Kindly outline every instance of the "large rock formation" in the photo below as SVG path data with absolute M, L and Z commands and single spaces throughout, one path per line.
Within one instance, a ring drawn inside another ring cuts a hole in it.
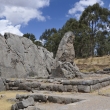
M 72 32 L 69 32 L 65 33 L 65 34 L 60 43 L 58 49 L 54 63 L 54 65 L 52 71 L 52 77 L 61 77 L 70 78 L 81 77 L 82 79 L 83 75 L 79 70 L 77 66 L 76 66 L 74 62 L 75 54 L 73 43 L 73 41 L 75 37 L 73 33 Z
M 32 76 L 41 77 L 48 77 L 51 72 L 51 68 L 52 62 L 53 61 L 52 54 L 48 51 L 42 47 L 36 46 L 36 45 L 32 43 L 32 41 L 26 38 L 15 35 L 14 34 L 6 33 L 4 36 L 0 35 L 0 75 L 1 77 L 10 78 L 17 78 L 22 77 L 20 78 Z

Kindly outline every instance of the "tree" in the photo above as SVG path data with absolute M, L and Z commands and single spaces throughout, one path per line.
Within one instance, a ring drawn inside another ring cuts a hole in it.
M 58 32 L 62 34 L 60 34 L 61 36 L 60 40 L 62 38 L 65 33 L 65 32 L 70 31 L 72 31 L 74 33 L 75 37 L 75 39 L 74 44 L 76 57 L 88 57 L 89 55 L 90 47 L 89 49 L 90 45 L 90 44 L 88 40 L 88 33 L 90 30 L 90 28 L 86 25 L 82 23 L 82 24 L 78 21 L 75 19 L 71 18 L 68 20 L 67 21 L 62 28 L 62 30 L 61 28 Z
M 34 41 L 34 44 L 38 46 L 43 46 L 42 43 L 43 42 L 38 41 Z
M 37 41 L 35 35 L 31 34 L 33 33 L 27 33 L 22 36 L 25 37 L 31 40 L 35 45 L 40 46 L 44 46 L 41 44 L 43 43 L 38 40 Z
M 82 23 L 88 26 L 89 28 L 90 26 L 89 37 L 90 42 L 91 48 L 90 46 L 91 50 L 91 56 L 95 55 L 94 54 L 94 50 L 95 46 L 100 42 L 96 41 L 97 34 L 99 31 L 102 32 L 106 31 L 107 33 L 107 31 L 110 27 L 109 28 L 110 20 L 110 11 L 108 9 L 100 7 L 101 6 L 97 3 L 92 6 L 88 6 L 83 12 L 80 18 L 79 22 L 82 24 Z
M 40 36 L 40 40 L 45 40 L 44 47 L 45 48 L 49 51 L 54 53 L 54 57 L 56 53 L 56 49 L 58 46 L 59 45 L 55 43 L 58 41 L 55 40 L 58 36 L 56 36 L 57 33 L 57 30 L 54 28 L 50 29 L 47 30 L 46 28 L 45 32 L 42 32 L 44 33 Z M 55 39 L 55 35 L 56 37 Z
M 45 40 L 46 41 L 55 33 L 57 33 L 57 30 L 54 28 L 50 29 L 47 30 L 47 28 L 40 37 L 40 40 Z
M 23 37 L 25 37 L 29 39 L 34 43 L 36 39 L 35 36 L 35 35 L 28 33 L 24 34 Z

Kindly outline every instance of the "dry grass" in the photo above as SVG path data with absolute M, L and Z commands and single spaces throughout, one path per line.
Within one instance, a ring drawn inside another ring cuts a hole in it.
M 0 96 L 3 95 L 2 99 L 1 97 L 0 100 L 0 110 L 11 110 L 11 107 L 14 102 L 7 101 L 7 99 L 15 98 L 16 96 L 16 94 L 26 94 L 28 92 L 22 91 L 2 91 L 4 92 L 0 92 Z
M 80 71 L 84 72 L 88 72 L 93 71 L 102 70 L 103 68 L 110 67 L 110 56 L 104 56 L 102 57 L 93 57 L 82 59 L 75 59 L 75 62 L 78 67 L 79 67 Z
M 101 91 L 102 94 L 110 94 L 110 87 L 109 89 Z

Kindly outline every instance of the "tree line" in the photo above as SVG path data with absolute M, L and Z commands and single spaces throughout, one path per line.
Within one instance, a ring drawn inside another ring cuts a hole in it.
M 40 37 L 40 40 L 44 40 L 45 41 L 43 45 L 39 41 L 35 41 L 35 37 L 29 38 L 37 45 L 39 45 L 44 47 L 51 52 L 53 52 L 54 56 L 55 57 L 58 47 L 59 44 L 62 38 L 67 31 L 71 31 L 74 33 L 75 37 L 74 45 L 76 57 L 79 58 L 85 57 L 94 56 L 95 51 L 96 49 L 96 53 L 98 56 L 102 56 L 108 54 L 110 51 L 110 11 L 106 8 L 101 7 L 98 3 L 95 4 L 91 6 L 88 6 L 83 12 L 79 19 L 79 20 L 74 19 L 76 18 L 71 18 L 68 20 L 66 22 L 62 27 L 63 28 L 58 29 L 58 30 L 54 28 L 50 29 L 46 29 L 42 34 Z M 28 33 L 23 35 L 24 37 L 29 36 Z M 31 36 L 33 36 L 32 34 Z

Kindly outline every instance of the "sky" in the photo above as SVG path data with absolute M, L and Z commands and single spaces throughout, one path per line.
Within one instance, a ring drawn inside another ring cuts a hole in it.
M 8 32 L 22 36 L 23 34 L 30 33 L 34 34 L 36 37 L 36 39 L 40 39 L 39 38 L 46 29 L 56 28 L 57 29 L 62 28 L 62 27 L 66 22 L 68 19 L 73 18 L 79 19 L 79 18 L 81 14 L 87 6 L 92 5 L 96 3 L 98 3 L 103 7 L 110 9 L 110 1 L 108 0 L 0 0 L 0 32 L 2 35 L 6 32 Z

